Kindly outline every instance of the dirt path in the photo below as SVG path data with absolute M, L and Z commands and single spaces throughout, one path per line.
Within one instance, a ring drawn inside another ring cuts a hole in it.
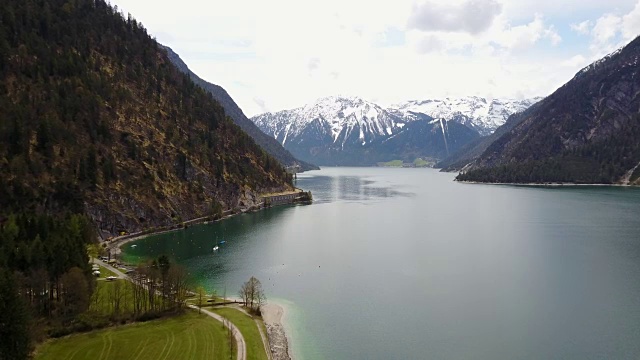
M 261 326 L 260 325 L 259 320 L 256 319 L 251 315 L 243 308 L 240 306 L 234 306 L 235 309 L 237 309 L 253 319 L 255 323 L 258 328 L 263 344 L 266 353 L 269 360 L 272 360 L 272 354 L 270 348 L 268 339 Z
M 187 305 L 191 308 L 197 310 L 201 310 L 205 314 L 223 323 L 227 327 L 233 331 L 237 346 L 237 360 L 246 360 L 246 344 L 243 336 L 238 328 L 234 324 L 229 321 L 225 321 L 226 319 L 219 315 L 205 309 L 200 309 L 194 305 Z

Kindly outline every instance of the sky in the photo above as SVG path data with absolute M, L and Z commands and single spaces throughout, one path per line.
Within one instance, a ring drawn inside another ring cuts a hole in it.
M 548 95 L 572 78 L 580 69 L 631 41 L 640 34 L 640 0 L 317 0 L 183 0 L 170 2 L 151 0 L 110 0 L 125 14 L 130 13 L 161 43 L 172 48 L 196 74 L 208 81 L 224 87 L 248 116 L 303 106 L 321 97 L 335 95 L 358 96 L 385 106 L 409 100 L 465 96 L 523 98 Z

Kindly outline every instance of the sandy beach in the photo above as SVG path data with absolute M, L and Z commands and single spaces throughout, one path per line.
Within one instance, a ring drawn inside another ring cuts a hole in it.
M 273 360 L 290 360 L 292 359 L 289 348 L 289 342 L 285 332 L 283 321 L 286 315 L 284 307 L 273 303 L 268 303 L 261 308 L 263 320 L 267 329 L 267 333 L 269 340 Z

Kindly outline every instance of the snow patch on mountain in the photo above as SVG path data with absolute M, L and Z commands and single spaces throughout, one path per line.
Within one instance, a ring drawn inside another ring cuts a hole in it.
M 404 121 L 375 104 L 356 97 L 331 96 L 320 99 L 313 103 L 299 108 L 272 113 L 267 113 L 256 116 L 252 119 L 260 128 L 268 134 L 273 136 L 283 144 L 301 134 L 310 123 L 318 121 L 330 130 L 330 135 L 334 143 L 342 142 L 342 147 L 355 131 L 357 131 L 359 142 L 364 145 L 375 137 L 392 135 L 396 129 L 404 126 Z
M 422 113 L 437 119 L 453 120 L 475 129 L 482 135 L 488 135 L 492 133 L 507 120 L 508 117 L 514 113 L 523 111 L 543 98 L 536 98 L 520 100 L 512 99 L 488 99 L 483 97 L 473 96 L 467 97 L 420 100 L 410 101 L 392 106 L 391 111 L 397 113 L 404 113 L 411 112 Z

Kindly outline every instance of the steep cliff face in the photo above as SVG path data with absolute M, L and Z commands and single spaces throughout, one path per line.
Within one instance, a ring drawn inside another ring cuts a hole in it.
M 466 173 L 460 176 L 460 180 L 511 182 L 635 183 L 640 173 L 637 169 L 640 159 L 640 78 L 638 62 L 640 58 L 640 39 L 636 39 L 627 46 L 582 70 L 570 81 L 542 102 L 517 125 L 490 145 L 482 155 L 466 169 Z
M 166 51 L 171 61 L 179 70 L 188 75 L 193 81 L 211 94 L 223 107 L 225 111 L 242 130 L 252 137 L 254 141 L 268 153 L 280 161 L 284 166 L 296 168 L 300 171 L 315 170 L 320 169 L 316 166 L 297 159 L 276 140 L 263 132 L 250 120 L 246 116 L 225 89 L 218 85 L 207 82 L 191 71 L 181 58 L 169 47 L 163 46 Z
M 104 1 L 89 0 L 67 1 L 47 1 L 10 2 L 4 5 L 0 18 L 0 206 L 1 212 L 81 212 L 89 214 L 101 230 L 113 234 L 120 231 L 135 231 L 150 227 L 174 224 L 186 219 L 218 213 L 220 209 L 247 206 L 258 193 L 291 189 L 291 178 L 277 161 L 257 146 L 254 141 L 227 117 L 221 105 L 170 62 L 165 51 L 134 18 L 125 18 Z

